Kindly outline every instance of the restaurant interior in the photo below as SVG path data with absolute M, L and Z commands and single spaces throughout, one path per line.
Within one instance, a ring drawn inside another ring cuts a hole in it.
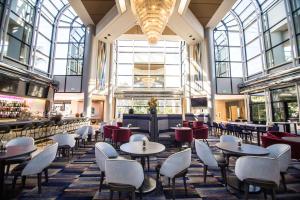
M 162 200 L 167 199 L 205 200 L 228 199 L 273 199 L 296 200 L 300 198 L 300 0 L 0 0 L 0 199 L 134 199 Z

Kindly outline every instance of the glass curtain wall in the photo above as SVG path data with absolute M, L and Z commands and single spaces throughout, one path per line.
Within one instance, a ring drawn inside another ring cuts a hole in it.
M 123 113 L 128 113 L 130 108 L 132 108 L 133 109 L 135 114 L 145 114 L 149 113 L 149 109 L 148 102 L 151 99 L 141 99 L 133 98 L 131 99 L 117 99 L 116 102 L 116 116 L 120 117 Z M 182 112 L 181 109 L 181 99 L 159 98 L 157 102 L 158 106 L 157 105 L 157 110 L 158 114 L 179 114 Z
M 4 9 L 5 0 L 0 0 L 0 22 L 2 22 L 3 11 Z
M 116 86 L 120 88 L 180 88 L 182 84 L 181 83 L 181 42 L 171 41 L 160 41 L 155 45 L 150 46 L 146 40 L 118 40 L 116 49 L 117 61 Z
M 27 65 L 29 64 L 29 59 L 30 51 L 32 47 L 32 40 L 33 30 L 35 15 L 35 10 L 36 0 L 12 0 L 10 9 L 8 26 L 5 44 L 4 47 L 4 55 L 8 58 L 19 63 Z
M 293 15 L 294 27 L 297 40 L 297 44 L 298 54 L 299 57 L 300 53 L 300 1 L 298 0 L 293 0 L 289 1 L 291 2 L 292 11 Z
M 263 93 L 260 93 L 250 94 L 250 120 L 254 123 L 260 123 L 265 124 L 266 122 L 266 109 L 265 105 L 266 99 L 265 93 L 261 92 Z
M 230 13 L 224 17 L 224 18 L 216 28 L 215 27 L 214 34 L 215 56 L 216 88 L 218 94 L 238 94 L 238 89 L 237 85 L 242 82 L 243 78 L 243 68 L 241 46 L 241 36 L 239 30 L 240 29 L 237 21 L 235 17 Z

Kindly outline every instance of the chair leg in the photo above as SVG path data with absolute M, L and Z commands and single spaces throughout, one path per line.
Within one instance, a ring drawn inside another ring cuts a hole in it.
M 6 176 L 8 176 L 10 168 L 10 164 L 7 164 L 6 171 Z
M 22 188 L 26 187 L 25 186 L 26 180 L 26 176 L 22 176 Z
M 204 183 L 206 183 L 207 171 L 208 166 L 206 165 L 204 165 L 204 169 L 203 173 L 204 179 Z
M 40 173 L 37 174 L 38 182 L 38 192 L 40 195 L 41 191 L 41 184 L 42 174 Z
M 48 178 L 49 180 L 48 174 L 48 170 L 47 167 L 44 171 L 45 179 L 46 183 L 48 183 Z
M 148 155 L 147 157 L 147 162 L 148 172 L 150 169 L 150 159 Z
M 110 200 L 114 199 L 113 198 L 113 192 L 114 191 L 110 190 Z
M 171 179 L 169 177 L 168 179 L 168 185 L 170 188 L 170 183 Z
M 173 178 L 172 181 L 172 194 L 173 200 L 175 200 L 175 178 Z
M 99 188 L 99 192 L 101 192 L 101 189 L 103 184 L 104 176 L 105 176 L 104 172 L 101 172 L 101 176 Z
M 183 179 L 185 191 L 185 195 L 187 196 L 187 189 L 186 178 L 184 174 Z
M 12 189 L 15 189 L 16 183 L 18 177 L 19 176 L 15 175 L 12 182 Z
M 131 200 L 135 200 L 135 191 L 132 191 L 131 196 Z
M 119 190 L 118 195 L 119 199 L 121 199 L 121 192 Z
M 245 195 L 244 199 L 247 200 L 248 200 L 249 186 L 249 184 L 248 183 L 244 183 L 244 187 Z
M 275 200 L 276 199 L 275 188 L 273 188 L 272 191 L 272 200 Z
M 286 180 L 285 182 L 285 177 L 284 173 L 279 173 L 281 174 L 281 178 L 284 189 L 285 193 L 287 191 Z
M 263 189 L 264 197 L 264 199 L 267 199 L 267 193 L 266 189 Z

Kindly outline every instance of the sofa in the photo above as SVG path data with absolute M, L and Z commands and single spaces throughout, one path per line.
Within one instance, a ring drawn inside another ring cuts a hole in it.
M 298 137 L 294 134 L 284 132 L 270 131 L 268 131 L 266 135 L 261 136 L 262 145 L 263 147 L 267 147 L 271 145 L 280 143 L 283 144 L 287 144 L 291 146 L 291 148 L 292 156 L 291 154 L 292 159 L 300 159 L 300 143 L 297 142 L 293 142 L 282 139 L 282 137 Z

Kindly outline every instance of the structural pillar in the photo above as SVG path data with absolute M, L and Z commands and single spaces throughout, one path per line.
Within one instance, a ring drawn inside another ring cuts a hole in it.
M 82 88 L 82 90 L 84 94 L 84 104 L 83 113 L 85 117 L 91 117 L 92 98 L 93 88 L 91 83 L 92 75 L 93 52 L 93 44 L 95 33 L 95 26 L 93 25 L 89 25 L 86 27 L 85 42 L 84 58 L 83 65 Z

